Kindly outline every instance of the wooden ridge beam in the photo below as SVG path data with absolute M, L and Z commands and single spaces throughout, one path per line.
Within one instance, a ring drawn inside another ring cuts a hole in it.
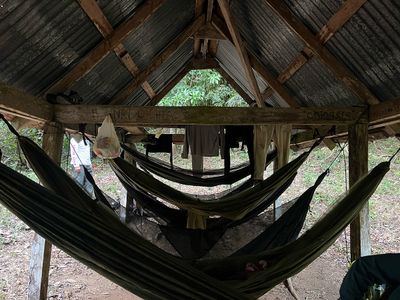
M 252 68 L 260 74 L 261 76 L 274 91 L 291 107 L 299 107 L 298 103 L 289 94 L 283 86 L 265 67 L 258 59 L 258 58 L 253 55 L 249 52 L 248 53 L 249 57 Z M 227 39 L 233 43 L 233 41 L 229 31 L 227 27 L 221 19 L 216 16 L 214 16 L 212 21 L 214 25 Z M 263 99 L 266 98 L 262 95 Z M 244 43 L 246 45 L 245 40 Z
M 251 105 L 255 104 L 255 100 L 252 99 L 242 88 L 225 70 L 221 67 L 216 70 L 220 73 L 220 74 L 228 83 L 243 99 L 245 101 L 251 106 Z
M 201 16 L 204 12 L 204 8 L 205 0 L 195 0 L 195 18 L 197 18 Z M 198 39 L 195 35 L 194 39 L 193 50 L 193 55 L 194 57 L 198 57 L 200 52 L 201 42 L 202 41 L 199 37 Z
M 157 9 L 161 7 L 165 0 L 147 0 L 135 10 L 135 14 L 130 18 L 115 29 L 111 35 L 106 39 L 101 42 L 93 49 L 59 80 L 50 86 L 45 93 L 54 93 L 63 92 L 76 81 L 83 77 L 86 74 L 95 66 L 111 51 L 115 48 L 133 31 L 143 24 L 148 18 L 152 16 Z
M 53 118 L 53 105 L 47 102 L 40 98 L 33 96 L 5 83 L 0 81 L 0 112 L 17 116 L 27 119 L 36 121 L 41 122 L 51 121 Z
M 327 24 L 323 26 L 316 36 L 317 40 L 322 44 L 325 44 L 361 7 L 365 4 L 366 0 L 346 0 L 342 5 L 338 11 L 328 20 Z M 306 46 L 293 60 L 285 70 L 280 73 L 277 79 L 282 84 L 288 80 L 299 70 L 306 64 L 309 59 L 313 57 L 313 52 L 310 48 Z
M 319 59 L 331 69 L 338 79 L 340 81 L 344 83 L 352 92 L 356 96 L 362 101 L 371 105 L 380 103 L 379 101 L 360 80 L 357 79 L 352 72 L 322 45 L 318 38 L 314 36 L 310 30 L 292 14 L 287 6 L 284 2 L 277 0 L 265 0 L 267 4 L 271 7 L 276 14 L 281 17 L 286 24 L 312 51 Z
M 265 108 L 251 107 L 247 108 L 239 107 L 161 107 L 109 105 L 55 105 L 55 121 L 68 124 L 78 124 L 84 122 L 90 124 L 97 123 L 101 123 L 106 115 L 111 115 L 115 126 L 149 126 L 158 125 L 162 126 L 173 125 L 232 125 L 291 124 L 318 125 L 328 124 L 331 125 L 350 125 L 356 122 L 361 123 L 367 122 L 367 119 L 362 108 Z
M 264 107 L 265 105 L 253 71 L 247 51 L 239 31 L 235 22 L 233 19 L 227 0 L 218 0 L 219 6 L 228 28 L 232 39 L 232 41 L 235 46 L 238 53 L 248 81 L 254 93 L 258 107 Z
M 104 38 L 111 36 L 114 30 L 111 24 L 95 0 L 78 0 L 81 7 L 87 15 L 92 21 Z M 119 43 L 113 50 L 121 62 L 131 74 L 135 77 L 140 71 L 130 55 L 127 51 L 122 43 Z M 155 92 L 149 83 L 146 81 L 142 83 L 142 87 L 148 96 L 151 98 L 155 96 Z
M 206 16 L 202 15 L 195 20 L 166 47 L 163 51 L 152 60 L 147 68 L 143 70 L 137 75 L 133 81 L 132 81 L 116 95 L 112 99 L 109 104 L 120 104 L 124 102 L 126 98 L 134 92 L 136 88 L 144 82 L 149 75 L 153 72 L 163 63 L 170 58 L 177 49 L 183 44 L 204 24 L 205 17 Z

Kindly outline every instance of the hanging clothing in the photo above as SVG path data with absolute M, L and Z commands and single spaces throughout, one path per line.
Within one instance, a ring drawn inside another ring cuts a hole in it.
M 253 130 L 253 126 L 226 126 L 225 128 L 226 134 L 225 132 L 224 163 L 224 167 L 225 175 L 230 172 L 230 148 L 239 148 L 239 143 L 240 141 L 247 146 L 250 166 L 250 169 L 253 170 L 254 168 L 254 152 L 253 143 L 254 137 Z
M 169 153 L 170 155 L 170 163 L 171 169 L 173 166 L 172 143 L 172 134 L 162 134 L 157 138 L 156 136 L 152 143 L 147 144 L 145 145 L 146 151 L 146 157 L 148 157 L 148 153 Z
M 205 157 L 212 157 L 219 156 L 220 152 L 220 146 L 224 144 L 223 135 L 223 127 L 219 126 L 186 126 L 185 132 L 184 145 L 182 154 L 182 158 L 188 158 L 189 148 L 191 155 L 195 155 Z
M 91 153 L 90 146 L 88 142 L 85 143 L 83 139 L 81 138 L 78 142 L 75 137 L 72 137 L 70 142 L 71 164 L 77 169 L 79 169 L 79 166 L 82 165 L 87 166 L 91 166 Z

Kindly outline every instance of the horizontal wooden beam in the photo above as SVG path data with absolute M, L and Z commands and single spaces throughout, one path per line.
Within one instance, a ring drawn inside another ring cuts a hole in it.
M 370 123 L 373 124 L 396 121 L 396 120 L 400 120 L 400 98 L 398 98 L 391 100 L 382 102 L 379 104 L 370 106 L 369 115 Z
M 195 70 L 208 69 L 216 69 L 220 67 L 220 64 L 213 58 L 193 58 L 190 63 L 189 62 L 188 68 Z
M 340 124 L 345 125 L 353 124 L 356 122 L 367 122 L 367 119 L 362 108 L 257 108 L 251 107 L 247 108 L 237 107 L 140 107 L 108 105 L 55 105 L 55 120 L 61 123 L 75 124 L 84 122 L 90 124 L 97 123 L 101 123 L 107 115 L 111 115 L 115 126 L 153 126 L 157 125 L 161 126 L 176 125 L 242 125 L 265 124 L 294 124 L 317 125 L 327 124 L 334 125 Z
M 207 23 L 199 29 L 194 35 L 194 38 L 202 39 L 215 40 L 224 40 L 227 38 L 219 32 L 212 24 L 213 23 Z
M 106 55 L 116 47 L 133 31 L 145 22 L 166 0 L 147 0 L 137 8 L 131 18 L 116 28 L 110 36 L 101 42 L 92 50 L 62 78 L 51 86 L 45 93 L 54 93 L 63 92 L 76 81 L 80 79 L 102 60 Z
M 4 113 L 19 116 L 23 118 L 41 122 L 50 121 L 53 119 L 53 106 L 49 103 L 40 98 L 33 96 L 5 83 L 0 81 L 0 111 Z
M 186 42 L 188 38 L 192 36 L 204 23 L 205 19 L 204 14 L 195 20 L 185 29 L 158 55 L 151 61 L 149 66 L 144 70 L 137 75 L 134 80 L 127 84 L 118 94 L 114 96 L 110 103 L 111 104 L 120 104 L 124 102 L 135 90 L 138 86 L 142 84 L 152 72 L 153 72 L 172 56 L 178 48 Z

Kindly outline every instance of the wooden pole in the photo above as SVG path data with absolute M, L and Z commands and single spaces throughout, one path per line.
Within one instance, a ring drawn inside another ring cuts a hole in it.
M 47 299 L 48 280 L 52 245 L 42 237 L 35 233 L 32 245 L 31 256 L 29 271 L 28 300 L 43 300 Z M 52 125 L 47 125 L 44 127 L 43 138 L 43 142 L 42 146 L 44 151 L 58 164 L 60 165 L 63 142 L 63 129 L 60 124 L 56 124 Z
M 349 183 L 351 187 L 360 178 L 368 172 L 368 124 L 357 124 L 349 127 Z M 352 261 L 362 256 L 371 254 L 371 249 L 369 233 L 369 211 L 368 204 L 366 204 L 359 214 L 350 225 L 350 236 L 351 258 Z

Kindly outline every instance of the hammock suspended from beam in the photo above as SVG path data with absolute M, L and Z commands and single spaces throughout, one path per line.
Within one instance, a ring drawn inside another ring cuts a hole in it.
M 99 202 L 95 202 L 82 192 L 76 194 L 70 193 L 70 188 L 64 186 L 62 197 L 39 185 L 0 163 L 0 201 L 16 215 L 42 236 L 69 254 L 128 290 L 144 298 L 158 299 L 253 299 L 260 296 L 277 284 L 302 270 L 332 244 L 365 204 L 389 169 L 390 163 L 385 161 L 373 169 L 353 186 L 328 213 L 301 237 L 287 245 L 253 255 L 228 257 L 224 259 L 200 261 L 194 266 L 162 251 L 133 232 L 120 222 L 110 208 Z M 268 261 L 268 267 L 264 270 L 257 272 L 247 279 L 224 282 L 234 274 L 242 272 L 248 262 L 257 263 L 261 260 Z
M 305 152 L 278 170 L 265 180 L 252 187 L 236 193 L 227 195 L 217 199 L 207 199 L 207 200 L 195 198 L 174 189 L 131 165 L 120 157 L 110 161 L 110 164 L 117 176 L 125 186 L 131 186 L 138 190 L 144 191 L 162 199 L 178 207 L 188 211 L 188 228 L 203 228 L 196 226 L 196 222 L 204 222 L 204 218 L 215 215 L 224 217 L 233 220 L 238 220 L 242 218 L 259 205 L 265 200 L 265 195 L 273 192 L 281 186 L 296 173 L 298 169 L 307 158 L 310 152 L 322 141 L 318 140 L 309 151 Z
M 143 168 L 159 176 L 174 182 L 186 185 L 201 186 L 206 186 L 208 187 L 225 184 L 232 184 L 251 174 L 252 171 L 248 163 L 234 168 L 229 174 L 223 175 L 223 170 L 210 170 L 200 173 L 191 171 L 177 167 L 171 168 L 162 160 L 154 158 L 150 159 L 140 152 L 121 143 L 121 147 L 132 156 L 135 161 Z M 267 155 L 266 167 L 276 158 L 277 152 L 274 151 Z M 209 175 L 212 174 L 217 174 L 217 176 L 203 177 L 199 177 L 199 175 Z

